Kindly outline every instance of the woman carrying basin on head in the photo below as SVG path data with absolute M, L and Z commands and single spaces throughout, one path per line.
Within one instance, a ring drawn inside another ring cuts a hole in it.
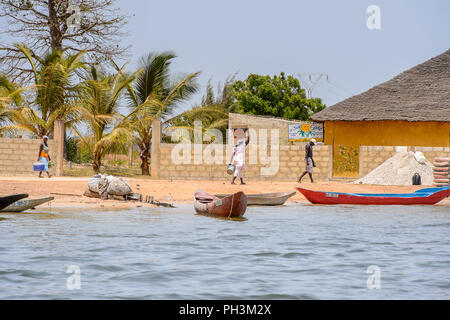
M 237 144 L 235 145 L 232 160 L 231 162 L 235 165 L 235 170 L 233 178 L 230 184 L 235 184 L 236 177 L 240 179 L 242 185 L 246 184 L 243 179 L 243 173 L 246 169 L 245 157 L 246 147 L 249 143 L 250 139 L 248 132 L 248 129 L 243 129 L 243 133 L 244 134 L 237 135 Z M 246 138 L 245 137 L 246 134 L 248 134 Z
M 45 136 L 43 138 L 43 142 L 40 146 L 39 152 L 38 159 L 39 162 L 44 163 L 45 167 L 45 170 L 49 178 L 52 176 L 49 173 L 49 161 L 51 161 L 51 159 L 49 155 L 48 138 L 49 137 Z M 42 173 L 42 171 L 40 171 L 39 174 L 39 178 L 43 178 Z

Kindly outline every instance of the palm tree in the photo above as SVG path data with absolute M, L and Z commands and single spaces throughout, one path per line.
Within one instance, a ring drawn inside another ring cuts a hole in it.
M 209 139 L 211 143 L 212 136 L 210 136 L 211 130 L 217 130 L 221 131 L 223 137 L 225 137 L 226 130 L 228 127 L 228 113 L 219 106 L 217 105 L 205 105 L 201 106 L 195 107 L 180 114 L 166 121 L 163 139 L 169 142 L 171 139 L 170 135 L 174 130 L 181 129 L 189 133 L 189 137 L 183 137 L 193 143 L 193 135 L 196 123 L 199 121 L 201 122 L 203 137 Z M 208 143 L 208 141 L 204 141 L 204 143 Z
M 124 67 L 120 69 L 114 75 L 108 75 L 100 72 L 96 67 L 92 66 L 83 83 L 78 100 L 78 105 L 77 109 L 80 114 L 87 129 L 87 134 L 83 135 L 79 127 L 74 125 L 74 131 L 78 136 L 81 143 L 87 146 L 91 153 L 93 169 L 95 173 L 99 173 L 102 159 L 106 153 L 118 147 L 126 145 L 131 138 L 131 132 L 124 124 L 124 118 L 119 112 L 119 101 L 122 95 L 135 79 L 139 71 L 134 74 L 127 76 L 122 72 Z
M 10 118 L 11 110 L 16 110 L 20 109 L 26 105 L 26 101 L 23 95 L 23 92 L 31 88 L 20 88 L 20 86 L 10 81 L 8 77 L 4 75 L 0 75 L 0 126 L 1 126 L 0 130 L 2 134 L 9 130 L 9 135 L 14 135 L 14 129 L 8 129 L 8 125 L 11 124 Z
M 236 73 L 228 77 L 227 77 L 222 87 L 220 82 L 217 87 L 217 93 L 214 93 L 213 87 L 211 83 L 211 78 L 208 82 L 206 89 L 206 94 L 202 97 L 202 101 L 201 106 L 216 106 L 228 113 L 233 112 L 237 112 L 236 105 L 232 94 L 232 90 L 235 79 L 237 74 Z
M 171 61 L 176 57 L 173 53 L 167 52 L 160 54 L 151 54 L 140 59 L 140 68 L 144 71 L 138 75 L 134 85 L 129 87 L 128 94 L 128 98 L 133 111 L 128 118 L 128 124 L 134 131 L 134 135 L 133 142 L 140 148 L 141 168 L 143 175 L 149 175 L 149 164 L 152 135 L 151 129 L 153 120 L 158 119 L 165 121 L 167 117 L 173 114 L 179 103 L 186 100 L 197 91 L 196 80 L 201 72 L 194 73 L 175 79 L 171 79 L 170 74 L 170 67 Z
M 76 80 L 76 72 L 80 69 L 85 67 L 82 59 L 84 52 L 69 56 L 64 56 L 62 52 L 56 51 L 47 53 L 43 58 L 37 57 L 33 57 L 29 49 L 25 45 L 17 44 L 14 46 L 22 53 L 29 63 L 31 69 L 34 82 L 32 94 L 28 95 L 26 100 L 22 95 L 15 94 L 15 103 L 7 107 L 3 110 L 5 114 L 10 120 L 9 124 L 2 127 L 2 131 L 25 131 L 38 137 L 42 137 L 50 134 L 53 130 L 54 122 L 59 119 L 64 119 L 69 126 L 76 121 L 77 117 L 74 111 L 74 99 L 79 89 L 79 84 Z M 4 81 L 4 88 L 8 88 L 8 84 Z
M 195 121 L 201 121 L 202 125 L 202 131 L 203 135 L 211 140 L 212 137 L 208 137 L 208 133 L 213 129 L 221 131 L 224 138 L 228 127 L 228 114 L 231 112 L 236 112 L 232 94 L 232 86 L 235 80 L 235 74 L 226 79 L 223 86 L 219 83 L 216 94 L 209 80 L 207 85 L 205 94 L 200 105 L 184 112 L 166 121 L 165 125 L 166 125 L 165 131 L 169 134 L 172 130 L 179 129 L 183 129 L 190 133 L 190 139 L 192 143 L 193 137 L 192 133 L 194 132 Z M 169 137 L 165 136 L 165 140 L 169 140 Z

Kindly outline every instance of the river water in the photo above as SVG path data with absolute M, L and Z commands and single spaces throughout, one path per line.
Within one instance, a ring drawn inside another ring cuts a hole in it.
M 184 205 L 174 209 L 156 209 L 140 208 L 118 211 L 57 210 L 45 207 L 30 214 L 0 214 L 0 299 L 450 299 L 450 206 L 319 206 L 291 204 L 283 207 L 249 207 L 243 221 L 224 220 L 195 215 L 192 206 Z

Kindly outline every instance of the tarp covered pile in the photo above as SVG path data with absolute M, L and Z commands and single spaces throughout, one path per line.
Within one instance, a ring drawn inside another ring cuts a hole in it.
M 88 188 L 84 195 L 90 197 L 105 199 L 115 198 L 118 197 L 123 197 L 132 194 L 132 190 L 128 183 L 124 179 L 115 177 L 110 175 L 105 175 L 99 174 L 94 176 L 88 180 Z

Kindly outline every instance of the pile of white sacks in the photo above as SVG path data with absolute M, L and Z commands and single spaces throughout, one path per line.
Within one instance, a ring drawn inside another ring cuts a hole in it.
M 90 197 L 105 199 L 108 199 L 116 197 L 123 197 L 132 194 L 132 190 L 128 183 L 124 179 L 115 177 L 110 175 L 105 175 L 99 174 L 94 176 L 88 180 L 88 188 L 84 195 Z
M 426 159 L 421 152 L 405 152 L 398 152 L 392 157 L 387 160 L 364 177 L 352 183 L 363 184 L 388 185 L 412 185 L 412 178 L 416 172 L 421 176 L 421 181 L 423 185 L 433 185 L 433 165 L 428 161 Z

